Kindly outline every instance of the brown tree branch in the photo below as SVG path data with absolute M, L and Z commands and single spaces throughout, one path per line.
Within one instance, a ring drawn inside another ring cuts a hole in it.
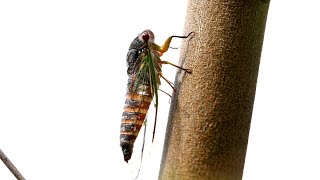
M 0 158 L 7 167 L 18 180 L 25 180 L 25 179 L 22 175 L 14 165 L 3 152 L 0 148 Z
M 243 172 L 255 92 L 265 26 L 269 3 L 259 0 L 189 0 L 185 28 L 185 34 L 194 31 L 196 36 L 188 42 L 184 41 L 181 51 L 180 60 L 184 67 L 194 70 L 191 75 L 181 72 L 176 75 L 175 86 L 177 90 L 172 99 L 159 179 L 241 179 Z

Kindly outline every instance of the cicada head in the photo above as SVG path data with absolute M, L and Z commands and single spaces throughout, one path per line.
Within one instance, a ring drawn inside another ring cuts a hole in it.
M 140 40 L 148 44 L 153 43 L 154 43 L 154 35 L 152 31 L 147 29 L 148 30 L 144 30 L 139 36 L 139 40 Z

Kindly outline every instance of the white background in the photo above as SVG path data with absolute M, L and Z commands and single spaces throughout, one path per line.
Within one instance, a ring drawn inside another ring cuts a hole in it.
M 119 144 L 119 129 L 127 81 L 125 60 L 128 47 L 134 37 L 146 28 L 154 31 L 158 44 L 162 44 L 169 35 L 182 35 L 187 1 L 149 1 L 145 0 L 129 1 L 75 1 L 69 0 L 39 1 L 0 1 L 0 147 L 28 180 L 102 179 L 131 179 L 135 177 L 140 160 L 141 136 L 137 139 L 133 157 L 129 164 L 124 162 Z M 246 162 L 243 180 L 266 179 L 320 179 L 319 114 L 320 91 L 319 50 L 320 35 L 319 20 L 319 3 L 315 1 L 296 1 L 283 0 L 271 2 L 267 24 L 259 75 Z M 146 146 L 140 179 L 157 179 L 168 112 L 170 104 L 168 96 L 161 94 L 157 131 L 155 143 L 151 144 L 151 136 L 146 137 Z M 0 161 L 0 180 L 12 180 L 16 179 Z M 178 64 L 179 50 L 170 50 L 162 58 Z M 165 65 L 163 72 L 173 82 L 176 69 Z M 154 110 L 150 109 L 147 134 L 151 132 Z M 172 45 L 179 48 L 181 41 L 175 40 Z M 162 89 L 171 93 L 170 87 L 164 85 Z

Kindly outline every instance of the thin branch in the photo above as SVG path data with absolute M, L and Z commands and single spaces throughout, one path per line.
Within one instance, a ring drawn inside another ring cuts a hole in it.
M 0 148 L 0 158 L 3 162 L 8 168 L 12 173 L 18 180 L 25 180 L 25 179 L 22 175 L 14 165 L 3 152 Z

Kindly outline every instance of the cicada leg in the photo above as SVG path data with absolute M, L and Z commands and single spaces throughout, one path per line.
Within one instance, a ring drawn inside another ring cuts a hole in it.
M 170 62 L 166 61 L 161 61 L 158 63 L 163 64 L 168 64 L 180 69 L 185 71 L 190 74 L 191 72 L 192 74 L 192 70 L 181 67 Z
M 159 90 L 167 95 L 171 98 L 172 96 L 168 93 L 161 89 L 159 89 Z
M 162 53 L 165 53 L 168 49 L 170 45 L 172 38 L 187 38 L 192 34 L 195 32 L 191 32 L 186 36 L 171 36 L 168 38 L 167 39 L 164 44 L 164 45 L 158 48 L 157 50 Z
M 173 85 L 173 83 L 168 80 L 161 74 L 159 74 L 161 78 L 162 78 L 170 85 L 172 89 L 176 92 L 176 90 Z

